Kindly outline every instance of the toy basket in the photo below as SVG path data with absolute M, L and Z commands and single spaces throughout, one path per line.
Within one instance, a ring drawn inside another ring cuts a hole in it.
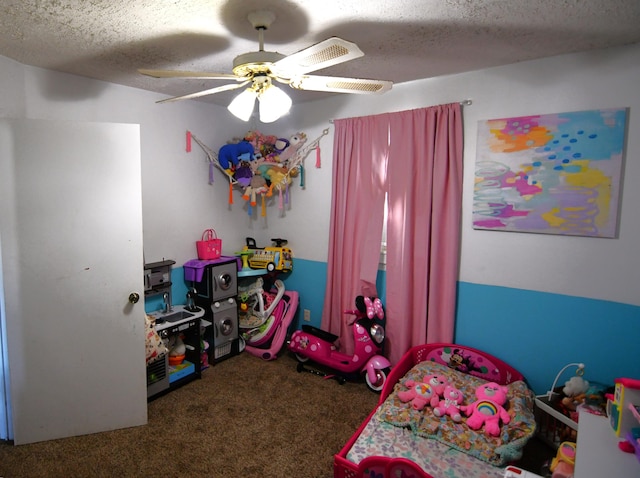
M 535 404 L 534 413 L 537 427 L 536 432 L 537 436 L 543 441 L 549 445 L 557 449 L 562 442 L 568 441 L 575 442 L 577 439 L 578 427 L 578 423 L 563 413 L 559 408 L 554 401 L 550 400 L 547 395 L 538 395 L 535 399 Z
M 201 241 L 196 241 L 196 244 L 198 259 L 205 260 L 217 259 L 221 256 L 222 242 L 218 237 L 214 229 L 207 229 L 203 232 Z

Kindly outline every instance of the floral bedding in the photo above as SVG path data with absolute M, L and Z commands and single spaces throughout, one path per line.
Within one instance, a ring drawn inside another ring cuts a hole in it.
M 358 464 L 370 456 L 380 456 L 392 458 L 402 457 L 414 462 L 426 473 L 435 478 L 504 478 L 504 468 L 491 465 L 448 446 L 436 440 L 424 439 L 413 434 L 411 430 L 407 428 L 397 427 L 374 418 L 368 422 L 345 457 L 353 463 Z
M 502 424 L 500 436 L 494 437 L 486 434 L 483 428 L 475 431 L 466 426 L 466 417 L 459 423 L 454 422 L 449 416 L 438 417 L 434 415 L 432 408 L 428 405 L 421 410 L 414 409 L 409 402 L 403 402 L 398 397 L 398 392 L 408 390 L 405 384 L 409 379 L 420 383 L 425 375 L 444 375 L 450 384 L 462 391 L 465 398 L 463 404 L 467 405 L 475 401 L 475 388 L 486 382 L 479 378 L 459 372 L 444 365 L 426 360 L 415 365 L 395 387 L 393 391 L 381 405 L 373 418 L 392 425 L 409 429 L 414 435 L 433 439 L 445 445 L 484 461 L 494 466 L 501 466 L 521 458 L 523 447 L 535 432 L 535 421 L 533 412 L 534 394 L 521 380 L 508 384 L 508 403 L 504 405 L 512 420 L 507 424 Z

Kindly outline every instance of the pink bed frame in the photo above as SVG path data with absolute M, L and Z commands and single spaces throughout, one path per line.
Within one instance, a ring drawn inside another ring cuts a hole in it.
M 417 346 L 410 349 L 392 369 L 383 388 L 378 405 L 382 404 L 387 397 L 393 390 L 395 385 L 413 366 L 422 361 L 431 360 L 451 366 L 461 371 L 505 385 L 520 380 L 524 380 L 523 375 L 505 362 L 488 353 L 463 345 L 444 343 L 436 343 Z M 414 463 L 404 458 L 391 458 L 379 456 L 367 457 L 358 464 L 353 463 L 345 457 L 377 410 L 377 406 L 363 422 L 355 433 L 350 438 L 338 454 L 334 455 L 334 478 L 358 478 L 365 477 L 365 469 L 374 476 L 384 478 L 400 476 L 408 478 L 434 478 Z M 453 350 L 459 358 L 472 358 L 474 364 L 479 361 L 488 366 L 488 373 L 469 367 L 463 362 L 456 366 L 450 362 L 445 361 L 440 357 L 450 355 L 444 350 Z

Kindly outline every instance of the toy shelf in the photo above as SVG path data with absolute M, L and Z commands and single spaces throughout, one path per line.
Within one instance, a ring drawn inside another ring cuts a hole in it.
M 535 415 L 537 426 L 537 434 L 543 441 L 556 448 L 564 441 L 577 441 L 578 423 L 563 413 L 548 396 L 547 394 L 536 396 L 535 401 Z

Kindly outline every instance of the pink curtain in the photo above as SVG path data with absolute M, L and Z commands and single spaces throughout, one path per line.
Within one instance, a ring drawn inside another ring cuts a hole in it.
M 362 294 L 376 295 L 375 285 L 379 256 L 384 210 L 386 156 L 388 151 L 388 123 L 374 116 L 339 120 L 334 121 L 334 139 L 332 191 L 332 199 L 327 280 L 325 300 L 323 310 L 322 328 L 340 336 L 346 353 L 353 353 L 353 341 L 343 338 L 352 336 L 344 321 L 344 311 L 354 309 L 355 296 Z
M 458 103 L 367 117 L 335 121 L 333 190 L 327 287 L 321 327 L 341 336 L 345 352 L 352 353 L 350 331 L 344 326 L 343 311 L 352 307 L 356 294 L 376 295 L 375 284 L 382 231 L 384 196 L 388 194 L 387 251 L 386 329 L 388 339 L 385 346 L 388 357 L 394 364 L 412 346 L 424 343 L 453 340 L 456 292 L 459 259 L 463 147 L 461 108 Z

